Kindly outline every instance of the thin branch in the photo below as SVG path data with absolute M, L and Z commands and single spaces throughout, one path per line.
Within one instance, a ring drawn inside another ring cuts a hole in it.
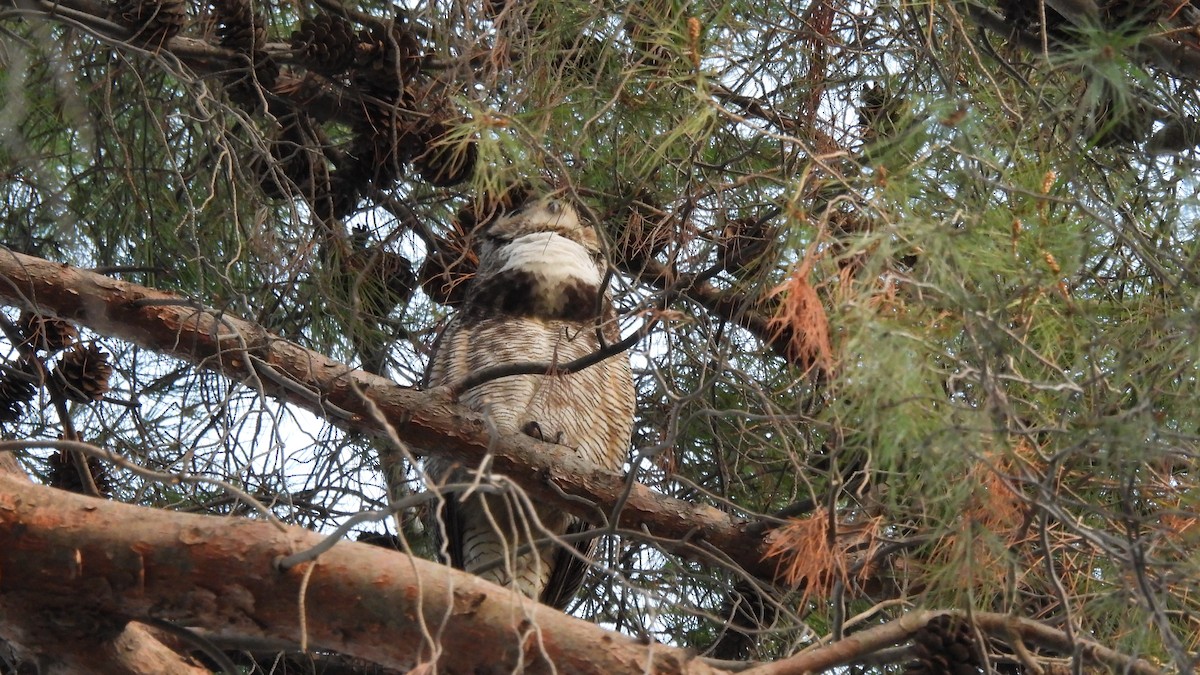
M 482 369 L 450 387 L 456 396 L 473 388 L 497 379 L 521 375 L 542 375 L 546 374 L 565 375 L 578 372 L 624 352 L 631 348 L 650 333 L 657 321 L 653 319 L 646 322 L 636 331 L 617 342 L 605 346 L 600 349 L 564 364 L 558 364 L 543 362 L 528 362 L 509 364 Z
M 1014 634 L 1026 641 L 1069 654 L 1077 651 L 1086 664 L 1107 666 L 1115 671 L 1137 675 L 1161 675 L 1161 670 L 1142 659 L 1124 654 L 1089 640 L 1072 638 L 1064 632 L 1032 620 L 998 613 L 982 613 L 972 612 L 969 618 L 964 613 L 952 611 L 915 611 L 891 622 L 849 635 L 841 640 L 780 661 L 743 671 L 750 675 L 799 675 L 824 671 L 849 664 L 863 662 L 872 654 L 904 642 L 933 619 L 940 616 L 958 616 L 966 620 L 973 620 L 981 631 L 996 639 L 1007 640 Z

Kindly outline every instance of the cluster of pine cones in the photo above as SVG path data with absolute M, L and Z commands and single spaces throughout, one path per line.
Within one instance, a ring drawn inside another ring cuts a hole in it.
M 109 355 L 93 344 L 79 343 L 77 330 L 66 321 L 26 312 L 21 315 L 17 325 L 26 351 L 39 360 L 45 357 L 35 355 L 43 352 L 48 356 L 58 354 L 53 370 L 41 366 L 41 372 L 49 372 L 55 389 L 69 400 L 84 403 L 100 400 L 108 391 L 112 368 L 108 361 Z M 13 423 L 22 417 L 28 404 L 34 399 L 37 389 L 35 376 L 28 374 L 26 369 L 10 363 L 0 376 L 0 422 Z
M 0 423 L 16 423 L 21 419 L 36 396 L 43 373 L 48 373 L 50 394 L 83 404 L 101 400 L 110 389 L 109 381 L 113 372 L 108 355 L 93 343 L 80 343 L 77 329 L 68 321 L 24 311 L 14 326 L 20 340 L 18 361 L 6 364 L 0 377 Z M 85 492 L 79 468 L 72 453 L 59 451 L 49 457 L 48 483 L 53 486 L 81 493 Z M 112 481 L 106 466 L 93 456 L 85 460 L 95 488 L 103 495 L 111 493 Z M 54 357 L 53 368 L 46 363 Z
M 348 14 L 322 13 L 302 20 L 289 39 L 298 67 L 285 72 L 267 51 L 267 25 L 249 0 L 212 0 L 218 44 L 239 54 L 243 60 L 224 75 L 226 90 L 234 103 L 253 114 L 268 112 L 274 133 L 269 152 L 250 161 L 265 195 L 275 199 L 305 198 L 319 219 L 345 219 L 364 195 L 393 186 L 410 165 L 421 180 L 442 188 L 469 180 L 477 161 L 477 148 L 444 95 L 422 71 L 426 59 L 416 33 L 403 16 L 391 21 L 372 20 L 357 31 Z M 130 43 L 157 50 L 182 31 L 188 20 L 183 0 L 116 0 L 109 17 L 130 29 Z M 350 140 L 327 137 L 322 124 L 338 121 L 352 130 Z

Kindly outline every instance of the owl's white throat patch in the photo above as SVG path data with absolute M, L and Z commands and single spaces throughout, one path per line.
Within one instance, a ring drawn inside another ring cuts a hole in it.
M 499 272 L 518 271 L 529 273 L 550 287 L 582 282 L 585 286 L 599 286 L 602 280 L 601 274 L 587 249 L 579 243 L 553 232 L 537 232 L 516 237 L 498 252 L 505 263 Z

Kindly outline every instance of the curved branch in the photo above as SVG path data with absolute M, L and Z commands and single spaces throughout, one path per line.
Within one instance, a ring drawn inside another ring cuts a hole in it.
M 264 394 L 308 410 L 341 427 L 386 438 L 390 427 L 404 442 L 433 454 L 476 465 L 490 449 L 495 453 L 493 469 L 517 482 L 533 497 L 596 523 L 595 503 L 609 508 L 621 502 L 627 489 L 623 476 L 596 469 L 562 446 L 540 442 L 520 433 L 493 440 L 482 416 L 452 403 L 444 390 L 420 392 L 350 367 L 287 341 L 250 322 L 184 301 L 178 296 L 11 251 L 0 251 L 0 301 L 81 323 L 100 334 L 122 339 L 190 362 L 257 388 Z M 764 560 L 766 546 L 761 535 L 748 530 L 749 522 L 715 508 L 668 497 L 639 484 L 633 484 L 616 525 L 680 542 L 677 553 L 696 555 L 684 542 L 703 540 L 761 579 L 774 580 L 775 565 Z M 400 450 L 392 447 L 388 459 L 393 465 L 404 461 Z
M 564 375 L 578 372 L 597 364 L 612 356 L 625 352 L 650 333 L 658 321 L 648 320 L 636 331 L 617 342 L 607 345 L 593 352 L 563 364 L 540 362 L 524 362 L 491 367 L 477 371 L 452 386 L 454 393 L 458 395 L 492 380 L 513 376 L 549 374 Z

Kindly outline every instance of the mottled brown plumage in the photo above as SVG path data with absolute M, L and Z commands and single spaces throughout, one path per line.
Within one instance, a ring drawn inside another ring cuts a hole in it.
M 618 337 L 615 313 L 602 291 L 605 268 L 594 228 L 580 221 L 574 209 L 564 202 L 540 199 L 494 222 L 484 233 L 479 267 L 462 307 L 440 337 L 427 377 L 430 386 L 453 385 L 487 368 L 514 363 L 564 364 L 599 350 L 596 328 L 600 326 L 609 344 Z M 493 379 L 463 392 L 460 402 L 488 416 L 499 434 L 522 433 L 569 447 L 586 460 L 609 470 L 619 470 L 625 462 L 632 428 L 635 399 L 628 357 L 621 353 L 573 374 L 522 375 Z M 538 507 L 533 515 L 507 495 L 472 496 L 465 500 L 449 495 L 435 529 L 444 533 L 450 563 L 556 607 L 564 607 L 576 593 L 587 568 L 577 554 L 589 555 L 595 540 L 577 544 L 575 554 L 555 544 L 542 546 L 537 554 L 516 555 L 516 547 L 542 537 L 532 515 L 549 531 L 559 535 L 586 530 L 587 525 L 558 508 Z M 472 470 L 435 458 L 425 464 L 432 478 L 439 483 L 470 481 Z

